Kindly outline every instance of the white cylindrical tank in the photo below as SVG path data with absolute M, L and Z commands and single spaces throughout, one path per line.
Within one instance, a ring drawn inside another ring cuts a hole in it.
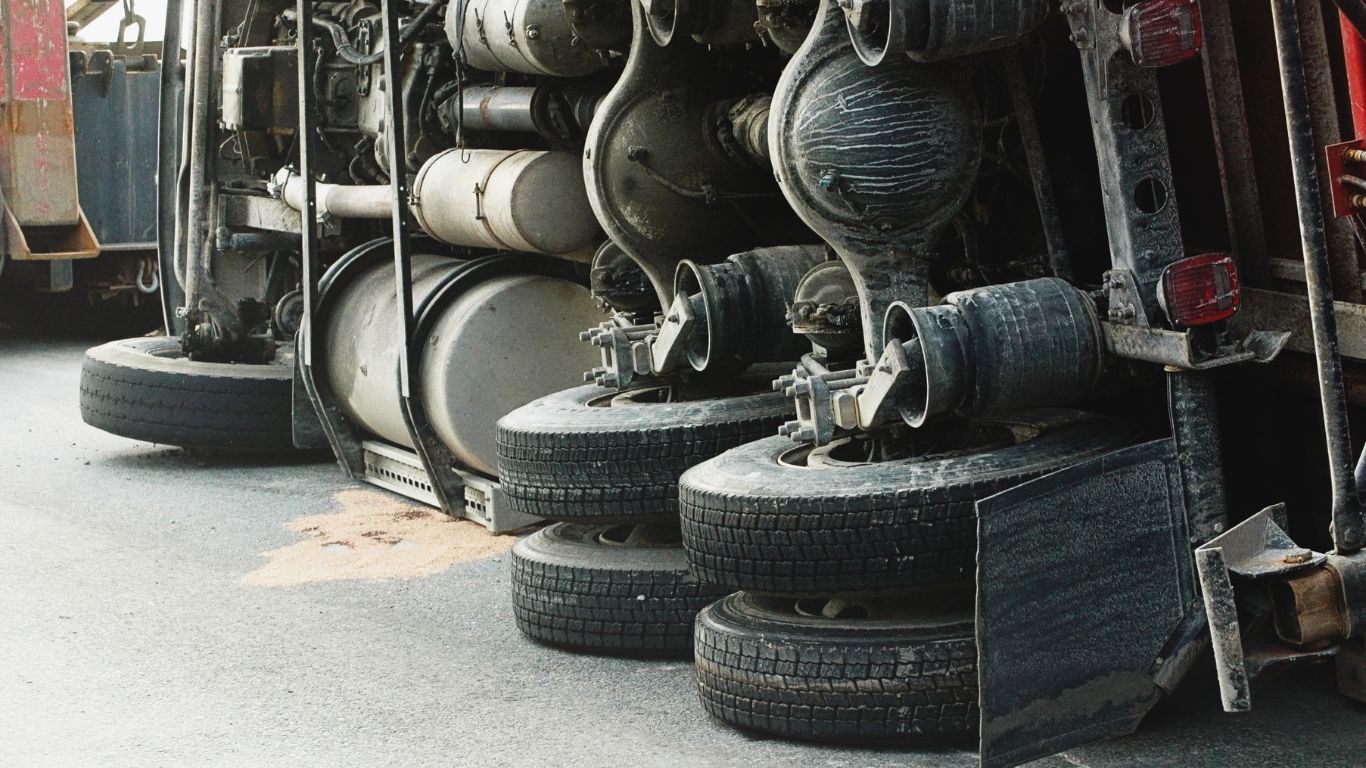
M 585 287 L 566 280 L 535 274 L 516 274 L 482 278 L 454 297 L 431 326 L 414 379 L 419 380 L 422 402 L 435 433 L 465 467 L 490 476 L 496 475 L 496 422 L 499 417 L 545 394 L 578 385 L 584 371 L 599 363 L 594 349 L 578 342 L 577 332 L 602 320 Z M 398 363 L 401 347 L 392 264 L 386 260 L 348 277 L 327 294 L 324 336 L 328 383 L 341 410 L 365 430 L 389 442 L 413 448 L 403 418 L 398 386 Z M 418 306 L 447 276 L 465 262 L 439 256 L 415 254 L 412 259 L 414 306 Z
M 599 240 L 599 228 L 586 195 L 581 161 L 571 153 L 531 150 L 453 149 L 434 155 L 420 170 L 413 185 L 411 209 L 418 224 L 432 237 L 450 244 L 556 255 L 567 254 L 589 246 Z
M 458 13 L 448 13 L 446 20 L 447 37 L 453 47 L 462 51 L 469 66 L 479 70 L 570 77 L 586 75 L 604 67 L 604 62 L 598 52 L 575 36 L 567 20 L 562 0 L 468 0 L 463 17 Z

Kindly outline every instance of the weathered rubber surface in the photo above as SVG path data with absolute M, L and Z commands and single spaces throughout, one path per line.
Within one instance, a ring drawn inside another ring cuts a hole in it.
M 688 471 L 680 481 L 680 506 L 683 543 L 696 574 L 704 581 L 736 589 L 768 593 L 822 595 L 855 592 L 886 592 L 971 581 L 974 573 L 976 542 L 975 501 L 1017 484 L 1130 443 L 1136 433 L 1129 426 L 1101 417 L 1068 410 L 1043 410 L 976 422 L 1008 426 L 1013 434 L 1034 435 L 1032 439 L 975 453 L 922 457 L 919 461 L 858 464 L 835 467 L 802 467 L 778 462 L 795 448 L 786 438 L 770 438 L 735 448 Z
M 704 708 L 715 717 L 734 726 L 795 738 L 827 741 L 890 742 L 964 738 L 976 732 L 978 721 L 976 650 L 970 609 L 918 622 L 886 620 L 833 620 L 770 611 L 772 599 L 739 592 L 707 607 L 697 617 L 694 651 L 698 691 Z
M 590 385 L 545 396 L 503 417 L 498 424 L 498 474 L 507 501 L 514 509 L 550 520 L 584 522 L 627 521 L 649 516 L 671 516 L 676 513 L 677 479 L 688 468 L 737 445 L 774 434 L 778 426 L 792 415 L 792 401 L 780 393 L 764 392 L 673 403 L 634 402 L 604 407 L 598 404 L 612 400 L 613 391 Z M 770 389 L 768 377 L 752 378 L 750 392 Z
M 120 436 L 161 444 L 228 451 L 280 451 L 292 449 L 291 418 L 292 357 L 286 349 L 270 364 L 256 365 L 195 362 L 181 356 L 179 340 L 173 337 L 152 337 L 114 341 L 88 350 L 81 370 L 80 407 L 83 420 L 89 425 Z
M 547 644 L 584 651 L 628 655 L 656 654 L 685 655 L 691 651 L 693 621 L 699 609 L 727 594 L 724 590 L 701 584 L 688 570 L 686 558 L 679 545 L 636 547 L 603 543 L 596 537 L 609 527 L 563 524 L 554 524 L 519 542 L 513 549 L 512 581 L 514 614 L 518 628 L 528 637 Z

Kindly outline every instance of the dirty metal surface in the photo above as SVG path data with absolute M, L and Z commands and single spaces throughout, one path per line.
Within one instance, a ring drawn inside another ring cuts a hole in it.
M 1336 645 L 1299 649 L 1282 642 L 1271 632 L 1271 621 L 1254 581 L 1303 572 L 1324 562 L 1324 555 L 1297 547 L 1283 529 L 1286 523 L 1285 504 L 1276 504 L 1261 511 L 1194 550 L 1204 610 L 1207 615 L 1222 705 L 1226 712 L 1245 712 L 1251 709 L 1252 683 L 1264 672 L 1274 667 L 1326 661 L 1337 653 Z
M 1294 351 L 1312 354 L 1314 349 L 1308 302 L 1304 296 L 1265 290 L 1247 288 L 1243 290 L 1245 302 L 1241 313 L 1254 327 L 1291 333 L 1287 348 Z M 1339 354 L 1346 359 L 1366 362 L 1366 305 L 1338 301 L 1333 305 L 1338 327 Z
M 61 0 L 3 0 L 0 4 L 0 189 L 14 217 L 23 226 L 71 226 L 80 221 L 77 193 L 73 121 L 67 78 L 65 15 Z
M 73 54 L 72 97 L 76 130 L 75 139 L 80 204 L 103 250 L 118 248 L 155 250 L 157 237 L 156 214 L 156 184 L 158 127 L 158 122 L 147 118 L 157 110 L 160 66 L 130 68 L 128 60 L 103 52 Z
M 1162 694 L 1153 677 L 1169 656 L 1168 639 L 1195 605 L 1195 579 L 1177 458 L 1171 441 L 1163 439 L 1123 449 L 1022 485 L 978 502 L 979 530 L 977 620 L 980 688 L 982 766 L 1005 768 L 1102 737 L 1132 732 Z

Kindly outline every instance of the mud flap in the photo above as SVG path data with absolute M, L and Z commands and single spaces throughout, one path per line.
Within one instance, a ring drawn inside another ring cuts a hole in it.
M 1180 472 L 1172 440 L 1164 439 L 1116 451 L 1008 490 L 978 502 L 977 638 L 981 717 L 981 762 L 987 768 L 1013 766 L 1100 738 L 1132 732 L 1166 689 L 1170 690 L 1207 639 L 1198 597 Z

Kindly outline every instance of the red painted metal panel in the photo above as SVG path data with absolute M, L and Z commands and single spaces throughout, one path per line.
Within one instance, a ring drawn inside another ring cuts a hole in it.
M 62 0 L 0 0 L 0 79 L 4 84 L 0 93 L 0 187 L 9 210 L 17 224 L 24 227 L 64 227 L 80 225 L 81 219 L 77 192 L 73 118 L 69 84 L 65 12 Z
M 61 0 L 4 0 L 8 5 L 8 22 L 12 96 L 17 100 L 66 100 L 68 95 L 67 50 L 65 11 Z
M 1354 127 L 1354 136 L 1359 139 L 1366 138 L 1366 43 L 1345 16 L 1339 14 L 1339 18 Z

